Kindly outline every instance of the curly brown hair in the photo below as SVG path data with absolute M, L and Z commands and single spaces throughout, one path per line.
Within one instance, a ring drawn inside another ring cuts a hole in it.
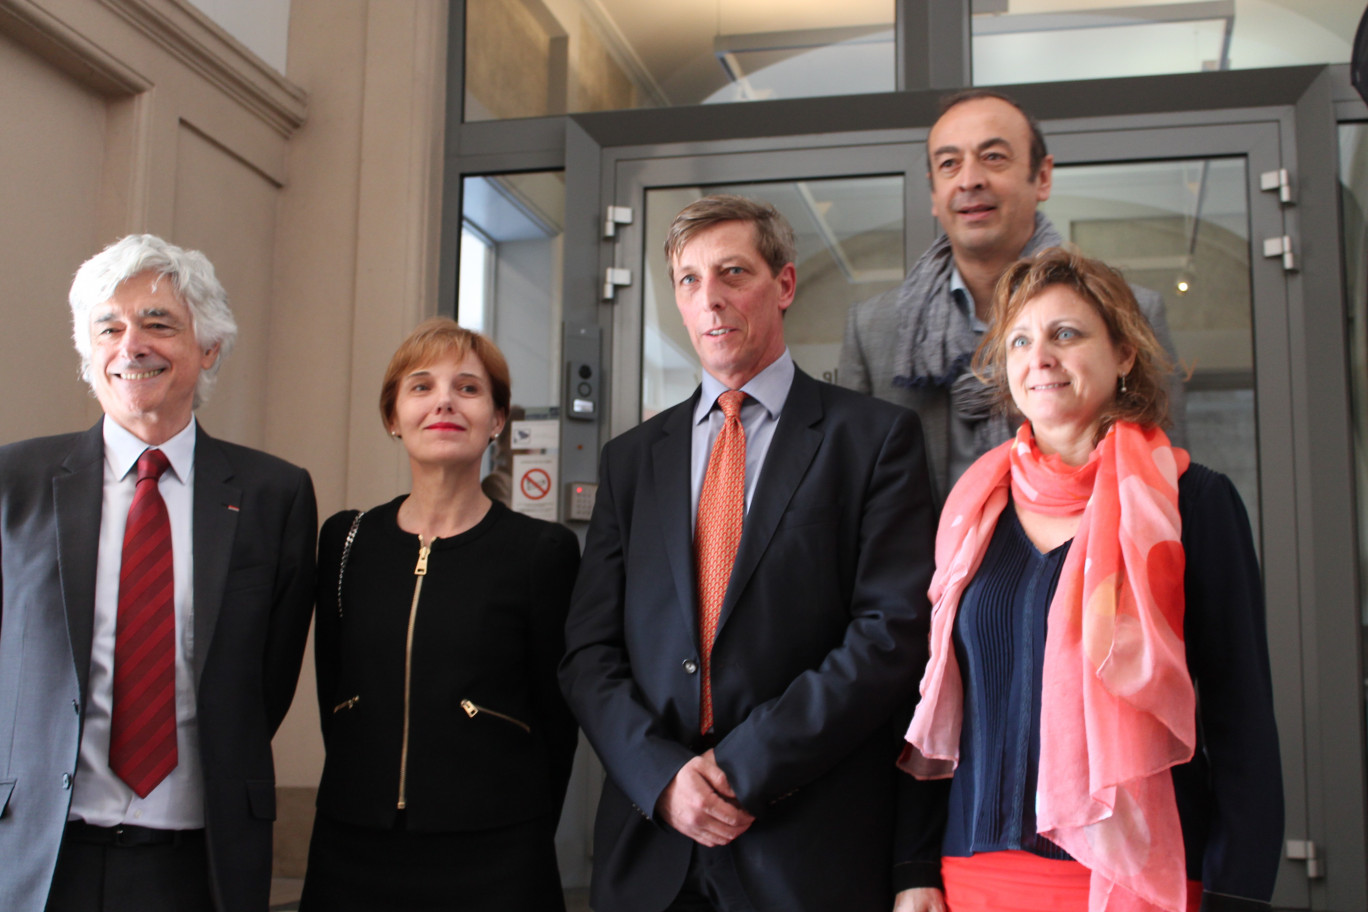
M 989 327 L 973 357 L 973 374 L 996 391 L 1004 408 L 1012 401 L 1005 367 L 1008 334 L 1022 308 L 1050 286 L 1065 286 L 1091 305 L 1104 323 L 1113 344 L 1122 350 L 1133 350 L 1137 356 L 1125 382 L 1125 392 L 1118 389 L 1111 403 L 1104 409 L 1095 444 L 1116 421 L 1129 421 L 1146 428 L 1167 427 L 1170 423 L 1167 382 L 1173 367 L 1126 281 L 1118 271 L 1099 260 L 1087 258 L 1073 248 L 1055 247 L 1042 250 L 1033 257 L 1019 260 L 1006 271 L 996 284 Z

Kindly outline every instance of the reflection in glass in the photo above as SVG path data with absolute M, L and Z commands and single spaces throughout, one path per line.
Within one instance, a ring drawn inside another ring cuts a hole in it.
M 677 311 L 662 251 L 668 227 L 681 208 L 709 193 L 733 193 L 769 201 L 789 220 L 796 232 L 798 292 L 785 317 L 785 336 L 796 363 L 811 376 L 834 381 L 848 307 L 897 285 L 905 275 L 903 227 L 903 177 L 886 176 L 685 188 L 652 189 L 647 192 L 645 211 L 645 283 L 643 289 L 642 420 L 690 396 L 701 379 L 699 362 Z
M 840 4 L 814 0 L 681 0 L 675 3 L 646 3 L 628 0 L 466 0 L 465 121 L 544 116 L 578 112 L 891 91 L 896 87 L 894 36 L 895 0 L 844 0 Z
M 1229 475 L 1246 503 L 1257 543 L 1260 539 L 1248 218 L 1244 159 L 1231 158 L 1055 168 L 1051 198 L 1041 206 L 1067 240 L 1121 270 L 1129 282 L 1161 292 L 1186 384 L 1188 442 L 1193 459 Z
M 1348 62 L 1362 4 L 1345 0 L 1308 4 L 1293 0 L 1207 0 L 1203 2 L 1108 2 L 1104 0 L 974 0 L 972 22 L 973 83 L 981 86 L 1311 64 Z
M 1368 580 L 1368 124 L 1344 124 L 1339 127 L 1340 149 L 1340 175 L 1348 332 L 1352 381 L 1350 390 L 1353 416 L 1353 453 L 1356 481 L 1360 580 Z M 1360 585 L 1361 623 L 1368 628 L 1368 588 Z M 1364 635 L 1363 646 L 1368 651 L 1368 635 Z

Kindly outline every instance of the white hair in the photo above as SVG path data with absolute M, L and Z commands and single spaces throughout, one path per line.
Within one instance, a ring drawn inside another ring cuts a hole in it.
M 92 347 L 90 318 L 92 310 L 108 301 L 122 283 L 142 273 L 151 272 L 171 279 L 177 297 L 189 310 L 198 345 L 206 351 L 218 345 L 218 357 L 210 367 L 199 373 L 194 400 L 195 409 L 207 401 L 213 389 L 219 367 L 232 349 L 237 333 L 237 326 L 223 289 L 208 258 L 200 251 L 183 249 L 150 234 L 125 236 L 82 264 L 76 273 L 69 294 L 75 347 L 81 357 L 80 378 L 93 386 L 90 370 Z

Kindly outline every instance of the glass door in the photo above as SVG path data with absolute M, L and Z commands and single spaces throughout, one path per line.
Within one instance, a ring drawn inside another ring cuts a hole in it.
M 786 316 L 785 334 L 796 363 L 812 376 L 834 383 L 848 307 L 899 284 L 913 258 L 936 236 L 925 182 L 924 143 L 867 143 L 818 149 L 728 152 L 711 155 L 627 157 L 617 163 L 614 192 L 619 199 L 630 199 L 635 215 L 632 223 L 620 229 L 616 257 L 632 271 L 633 283 L 616 291 L 614 313 L 612 434 L 621 433 L 650 415 L 689 396 L 700 380 L 698 361 L 677 315 L 663 257 L 663 242 L 671 220 L 687 204 L 708 194 L 727 192 L 763 199 L 775 205 L 794 227 L 798 250 L 796 299 Z
M 1042 207 L 1068 242 L 1121 270 L 1132 284 L 1160 292 L 1184 377 L 1185 407 L 1177 418 L 1173 436 L 1199 462 L 1230 476 L 1245 502 L 1258 543 L 1260 530 L 1250 271 L 1251 257 L 1246 159 L 1242 156 L 1099 164 L 1062 164 L 1056 168 L 1051 198 Z
M 853 304 L 898 285 L 905 274 L 903 208 L 904 176 L 896 174 L 759 183 L 724 184 L 706 187 L 650 188 L 645 195 L 646 251 L 662 251 L 667 229 L 675 214 L 705 193 L 731 193 L 772 202 L 793 225 L 798 253 L 797 268 L 799 279 L 795 301 L 785 315 L 785 335 L 795 362 L 810 375 L 835 383 L 846 310 Z M 644 261 L 641 390 L 642 420 L 690 395 L 701 380 L 697 358 L 674 306 L 673 293 L 662 256 L 646 256 Z
M 1291 419 L 1287 377 L 1290 366 L 1275 323 L 1285 321 L 1286 297 L 1280 262 L 1264 261 L 1260 238 L 1281 235 L 1282 216 L 1277 196 L 1260 190 L 1259 173 L 1277 168 L 1276 128 L 1240 126 L 1052 136 L 1057 163 L 1052 196 L 1043 208 L 1069 242 L 1121 269 L 1130 282 L 1161 292 L 1185 382 L 1184 436 L 1193 460 L 1229 475 L 1244 500 L 1264 566 L 1267 617 L 1284 771 L 1288 839 L 1307 839 L 1306 778 L 1303 726 L 1303 662 L 1299 651 L 1277 647 L 1301 639 L 1302 618 L 1296 597 L 1297 561 L 1285 544 L 1286 531 L 1296 525 L 1286 480 L 1292 469 L 1291 435 L 1281 431 Z M 1305 867 L 1284 859 L 1274 901 L 1278 907 L 1307 908 L 1310 900 Z M 1285 530 L 1270 542 L 1262 531 L 1269 528 Z M 1161 148 L 1164 158 L 1141 157 Z

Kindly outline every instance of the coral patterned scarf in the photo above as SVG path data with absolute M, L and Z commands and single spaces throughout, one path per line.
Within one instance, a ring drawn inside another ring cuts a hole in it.
M 931 653 L 900 765 L 918 778 L 950 777 L 958 761 L 964 690 L 951 637 L 960 598 L 977 570 L 1009 495 L 1033 511 L 1060 516 L 1082 514 L 1050 607 L 1044 661 L 1037 815 L 1038 831 L 1091 870 L 1090 912 L 1179 912 L 1186 907 L 1186 872 L 1182 837 L 1169 768 L 1192 759 L 1195 743 L 1195 694 L 1187 668 L 1183 637 L 1184 565 L 1176 481 L 1189 465 L 1187 452 L 1173 447 L 1164 432 L 1120 421 L 1111 428 L 1085 465 L 1074 468 L 1038 451 L 1028 423 L 1009 441 L 980 458 L 954 487 L 943 510 L 936 542 L 936 570 L 931 586 Z

